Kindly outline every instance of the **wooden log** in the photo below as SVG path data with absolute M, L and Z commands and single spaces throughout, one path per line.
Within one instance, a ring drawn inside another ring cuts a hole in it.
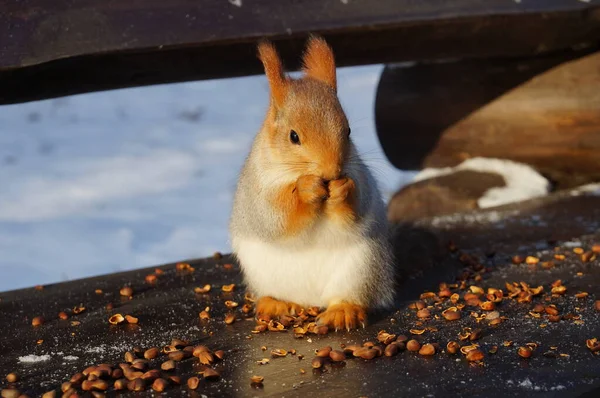
M 0 104 L 19 102 L 106 89 L 181 81 L 246 75 L 262 72 L 255 56 L 255 45 L 258 38 L 267 37 L 277 41 L 286 64 L 292 69 L 296 67 L 306 36 L 311 32 L 321 33 L 331 42 L 340 66 L 399 61 L 459 57 L 537 54 L 598 42 L 600 38 L 600 5 L 570 0 L 531 0 L 521 3 L 504 0 L 434 0 L 424 1 L 402 0 L 306 0 L 301 2 L 294 0 L 204 0 L 135 0 L 115 1 L 93 0 L 8 0 L 0 3 Z
M 531 165 L 562 188 L 600 180 L 600 52 L 560 64 L 566 59 L 573 59 L 573 52 L 533 59 L 464 61 L 451 64 L 431 64 L 402 69 L 390 69 L 383 74 L 376 106 L 376 118 L 379 137 L 386 155 L 397 167 L 405 169 L 454 166 L 468 158 L 477 156 L 509 159 Z

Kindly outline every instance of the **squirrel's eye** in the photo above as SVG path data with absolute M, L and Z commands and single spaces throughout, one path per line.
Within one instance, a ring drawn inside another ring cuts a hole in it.
M 293 130 L 291 130 L 290 133 L 290 141 L 294 144 L 300 144 L 300 140 L 298 134 Z
M 349 137 L 351 133 L 351 128 L 349 127 L 348 126 L 347 135 Z

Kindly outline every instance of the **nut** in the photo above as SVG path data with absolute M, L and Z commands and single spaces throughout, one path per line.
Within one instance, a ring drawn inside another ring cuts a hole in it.
M 119 293 L 120 293 L 121 296 L 130 297 L 133 295 L 133 290 L 130 286 L 126 286 L 122 288 L 121 288 Z
M 144 352 L 144 358 L 148 359 L 152 359 L 156 358 L 159 354 L 159 349 L 155 347 L 152 347 Z
M 518 348 L 518 355 L 522 357 L 523 358 L 527 358 L 531 357 L 532 353 L 532 349 L 530 347 L 526 346 L 522 346 Z
M 187 385 L 189 389 L 194 390 L 198 388 L 199 384 L 199 378 L 194 376 L 195 377 L 190 377 L 187 382 Z
M 124 358 L 125 362 L 129 363 L 133 363 L 133 362 L 136 358 L 134 354 L 132 352 L 128 351 L 124 354 Z
M 167 360 L 161 364 L 161 369 L 165 371 L 167 371 L 171 370 L 175 368 L 175 361 L 171 360 Z
M 448 342 L 446 347 L 446 351 L 451 354 L 455 354 L 459 351 L 460 347 L 460 346 L 457 342 L 453 341 L 449 341 L 451 342 Z
M 225 318 L 224 322 L 228 325 L 230 325 L 234 323 L 235 321 L 235 315 L 231 313 L 228 313 L 225 317 Z
M 125 315 L 125 320 L 130 324 L 137 324 L 138 322 L 138 318 L 134 317 L 130 315 Z
M 431 316 L 429 309 L 425 308 L 423 308 L 417 312 L 417 317 L 422 318 L 427 318 Z
M 168 358 L 171 360 L 178 362 L 184 359 L 185 357 L 185 353 L 182 351 L 179 350 L 171 352 L 168 354 Z
M 109 323 L 114 325 L 122 323 L 125 319 L 121 314 L 116 314 L 112 316 L 108 319 Z
M 225 292 L 232 292 L 235 288 L 236 285 L 234 284 L 230 284 L 228 285 L 223 285 L 222 287 L 222 291 Z
M 153 274 L 150 274 L 145 277 L 145 282 L 148 284 L 153 285 L 155 284 L 157 280 L 157 276 Z
M 390 344 L 385 348 L 384 353 L 385 356 L 390 357 L 394 356 L 398 354 L 400 350 L 398 344 L 402 344 L 401 343 L 397 343 L 395 342 Z
M 196 287 L 194 288 L 194 292 L 198 294 L 205 294 L 211 291 L 211 284 L 207 284 L 202 287 Z
M 423 345 L 422 346 L 419 351 L 419 354 L 425 356 L 430 356 L 435 354 L 435 347 L 431 344 L 428 343 Z
M 600 311 L 600 300 L 596 300 L 594 306 L 596 311 Z
M 210 352 L 210 351 L 207 346 L 202 345 L 198 345 L 193 348 L 192 355 L 195 357 L 199 357 L 200 353 L 203 352 L 207 351 Z
M 212 364 L 214 361 L 214 357 L 212 353 L 208 351 L 202 351 L 198 353 L 199 362 L 202 364 L 207 365 Z
M 18 381 L 19 380 L 19 376 L 15 373 L 10 373 L 6 376 L 6 380 L 10 383 L 14 383 Z
M 483 360 L 484 356 L 483 352 L 478 349 L 475 349 L 468 351 L 466 355 L 466 359 L 471 362 L 479 361 Z
M 44 318 L 40 316 L 39 316 L 32 318 L 32 326 L 37 327 L 43 324 L 44 322 Z
M 59 318 L 59 319 L 63 320 L 67 320 L 69 316 L 68 315 L 67 313 L 63 312 L 59 312 L 58 316 Z
M 145 382 L 140 378 L 136 378 L 128 382 L 127 388 L 131 391 L 140 392 L 140 391 L 144 391 L 145 387 Z
M 458 311 L 456 307 L 452 307 L 442 312 L 443 317 L 447 320 L 450 321 L 458 320 L 461 316 L 459 311 Z
M 5 388 L 1 390 L 1 397 L 4 398 L 18 398 L 20 395 L 20 391 L 15 388 Z
M 408 351 L 415 352 L 419 351 L 421 347 L 421 345 L 417 340 L 411 339 L 413 340 L 409 340 L 406 344 L 406 348 Z
M 361 347 L 353 352 L 353 356 L 356 357 L 361 357 L 359 358 L 370 360 L 376 357 L 378 353 L 378 351 L 369 347 Z
M 260 384 L 264 381 L 264 377 L 263 376 L 259 376 L 255 375 L 251 377 L 251 383 L 254 384 Z
M 332 352 L 332 347 L 328 346 L 320 349 L 316 350 L 316 356 L 324 358 L 329 357 L 331 350 Z
M 143 374 L 141 378 L 144 380 L 149 381 L 155 380 L 159 378 L 160 378 L 160 371 L 156 369 L 152 369 Z
M 122 378 L 117 380 L 114 383 L 114 389 L 118 391 L 127 389 L 127 385 L 128 381 L 125 379 Z
M 332 350 L 329 354 L 329 358 L 334 362 L 340 362 L 345 360 L 346 358 L 345 354 L 341 351 L 337 350 Z
M 168 387 L 168 383 L 165 379 L 159 378 L 158 378 L 153 382 L 152 387 L 152 389 L 157 392 L 162 392 Z
M 316 357 L 311 361 L 311 365 L 314 369 L 318 369 L 321 368 L 324 364 L 325 361 L 323 357 Z
M 271 354 L 273 358 L 279 357 L 283 357 L 287 356 L 288 352 L 284 349 L 275 349 L 271 351 Z
M 495 304 L 491 301 L 485 301 L 480 304 L 480 308 L 485 311 L 491 311 L 495 309 Z
M 220 373 L 215 370 L 211 368 L 206 368 L 203 372 L 203 376 L 205 380 L 213 381 L 214 380 L 218 380 L 220 377 Z
M 545 312 L 549 315 L 558 315 L 559 312 L 555 305 L 551 305 L 546 307 L 545 308 Z
M 42 393 L 42 398 L 54 398 L 58 395 L 57 394 L 55 390 L 52 390 L 47 392 L 43 394 Z

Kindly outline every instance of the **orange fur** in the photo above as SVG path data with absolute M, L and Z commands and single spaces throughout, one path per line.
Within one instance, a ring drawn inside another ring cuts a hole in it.
M 288 84 L 287 79 L 284 73 L 282 62 L 274 46 L 270 42 L 264 41 L 258 45 L 258 54 L 259 58 L 263 64 L 265 72 L 269 82 L 273 103 L 277 106 L 281 106 L 283 103 L 287 94 L 288 88 Z
M 274 198 L 274 206 L 282 212 L 285 220 L 282 233 L 286 236 L 290 236 L 298 233 L 313 224 L 317 219 L 322 208 L 324 199 L 327 197 L 327 190 L 321 178 L 313 175 L 302 175 L 297 181 L 282 188 Z
M 257 302 L 256 307 L 256 316 L 278 317 L 284 315 L 289 315 L 294 316 L 300 313 L 303 309 L 301 306 L 295 303 L 277 300 L 271 297 L 265 296 L 260 298 Z
M 313 35 L 309 40 L 303 59 L 304 68 L 303 69 L 307 76 L 323 82 L 330 86 L 335 91 L 337 90 L 336 71 L 335 61 L 333 52 L 324 39 Z
M 355 304 L 343 302 L 343 303 L 331 305 L 322 313 L 317 318 L 317 324 L 321 325 L 325 325 L 334 330 L 346 329 L 348 330 L 357 328 L 359 326 L 365 326 L 367 317 L 364 307 Z
M 344 224 L 350 224 L 356 222 L 356 214 L 355 210 L 356 200 L 356 187 L 354 181 L 348 177 L 343 177 L 329 182 L 328 187 L 329 197 L 325 203 L 325 212 L 326 216 L 335 221 Z

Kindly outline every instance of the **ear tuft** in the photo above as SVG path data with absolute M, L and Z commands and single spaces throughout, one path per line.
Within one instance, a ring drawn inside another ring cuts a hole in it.
M 273 44 L 265 40 L 259 43 L 258 48 L 258 56 L 262 63 L 270 86 L 272 102 L 278 107 L 283 104 L 288 88 L 287 79 L 284 73 L 281 60 Z
M 318 36 L 313 35 L 309 39 L 303 59 L 303 70 L 307 76 L 323 82 L 330 86 L 335 92 L 337 89 L 335 60 L 332 50 L 324 39 Z

